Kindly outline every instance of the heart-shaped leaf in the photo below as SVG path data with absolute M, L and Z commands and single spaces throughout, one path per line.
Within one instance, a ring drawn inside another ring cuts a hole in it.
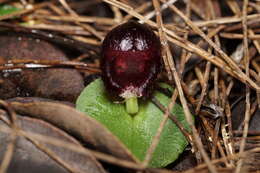
M 138 159 L 143 160 L 152 140 L 156 133 L 163 116 L 163 112 L 156 107 L 152 102 L 148 101 L 139 103 L 140 109 L 137 115 L 130 115 L 126 112 L 124 104 L 114 103 L 109 99 L 105 90 L 102 80 L 97 79 L 86 87 L 82 92 L 76 103 L 76 108 L 99 121 L 103 124 L 127 146 Z M 152 161 L 151 161 L 149 166 L 154 167 L 162 167 L 167 165 L 177 159 L 180 153 L 181 154 L 188 143 L 183 135 L 176 125 L 170 120 L 167 121 L 161 136 L 160 141 L 153 155 Z M 188 129 L 188 125 L 185 119 L 182 107 L 176 104 L 173 111 L 179 121 Z M 155 96 L 163 105 L 167 106 L 170 101 L 170 98 L 159 92 L 154 92 Z

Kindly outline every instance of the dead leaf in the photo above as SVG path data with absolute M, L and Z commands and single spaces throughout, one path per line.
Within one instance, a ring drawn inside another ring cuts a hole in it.
M 14 154 L 13 152 L 12 160 L 8 168 L 8 172 L 16 173 L 20 172 L 33 173 L 33 172 L 64 173 L 70 172 L 63 167 L 41 148 L 44 148 L 51 151 L 53 153 L 50 155 L 57 157 L 67 164 L 71 170 L 78 172 L 105 173 L 106 172 L 99 162 L 93 157 L 91 153 L 85 153 L 84 155 L 59 146 L 52 145 L 39 142 L 42 147 L 38 147 L 29 140 L 23 136 L 19 136 L 16 140 Z M 41 135 L 54 138 L 67 143 L 80 146 L 79 142 L 61 130 L 46 122 L 42 120 L 17 115 L 17 124 L 20 129 L 26 132 L 30 132 L 28 136 L 30 136 L 30 133 Z M 0 160 L 2 160 L 5 152 L 6 152 L 10 134 L 6 132 L 0 132 Z M 0 120 L 0 127 L 9 129 L 7 124 Z M 1 119 L 6 119 L 6 115 L 3 109 L 0 113 Z M 33 135 L 31 139 L 34 139 Z
M 61 68 L 52 68 L 44 69 L 35 69 L 33 70 L 25 69 L 21 71 L 6 71 L 0 74 L 0 78 L 3 78 L 3 80 L 9 81 L 10 85 L 4 84 L 6 85 L 0 84 L 1 88 L 7 90 L 9 87 L 9 90 L 16 91 L 16 96 L 35 96 L 60 100 L 64 100 L 74 102 L 84 87 L 84 82 L 82 77 L 75 69 Z M 5 61 L 17 59 L 30 60 L 61 60 L 65 61 L 68 60 L 66 53 L 58 47 L 46 41 L 39 39 L 30 37 L 28 34 L 16 33 L 6 33 L 0 35 L 0 57 L 4 58 Z M 12 95 L 3 97 L 4 99 L 13 97 L 13 93 Z

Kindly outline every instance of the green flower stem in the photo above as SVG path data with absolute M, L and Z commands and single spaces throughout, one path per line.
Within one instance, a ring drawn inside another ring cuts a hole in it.
M 132 97 L 127 99 L 126 100 L 126 110 L 128 114 L 134 114 L 138 113 L 138 108 L 139 110 L 138 106 L 138 102 L 137 97 Z

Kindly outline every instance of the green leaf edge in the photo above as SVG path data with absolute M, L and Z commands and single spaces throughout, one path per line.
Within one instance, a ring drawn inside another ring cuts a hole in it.
M 0 4 L 0 16 L 7 15 L 20 10 L 22 9 L 18 8 L 17 8 L 11 5 L 5 4 Z

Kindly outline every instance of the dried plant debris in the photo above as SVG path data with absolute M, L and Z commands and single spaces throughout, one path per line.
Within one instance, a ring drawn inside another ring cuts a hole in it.
M 7 102 L 12 102 L 10 103 L 15 102 L 26 103 L 41 102 L 50 102 L 63 104 L 71 107 L 75 107 L 76 106 L 72 103 L 67 101 L 62 101 L 50 99 L 39 97 L 15 97 L 5 100 Z
M 74 172 L 90 172 L 95 173 L 106 172 L 103 168 L 91 154 L 86 152 L 84 155 L 80 153 L 74 152 L 67 148 L 60 147 L 59 145 L 53 145 L 52 143 L 48 143 L 48 140 L 52 141 L 59 140 L 77 147 L 81 145 L 73 138 L 59 129 L 42 120 L 17 115 L 17 126 L 19 126 L 19 129 L 17 129 L 17 133 L 22 136 L 17 137 L 15 144 L 15 149 L 12 157 L 12 161 L 8 168 L 7 172 L 19 172 L 22 170 L 25 172 L 59 172 L 64 173 L 73 171 Z M 7 118 L 7 117 L 1 109 L 1 118 L 8 121 L 0 121 L 1 129 L 5 131 L 0 134 L 0 146 L 1 144 L 0 155 L 1 155 L 0 160 L 3 161 L 3 157 L 8 150 L 8 146 L 10 142 L 10 132 L 11 134 L 13 129 L 9 128 L 10 123 Z
M 197 172 L 234 172 L 238 173 L 259 171 L 259 142 L 260 132 L 259 128 L 260 88 L 260 25 L 259 20 L 260 2 L 256 0 L 209 0 L 205 1 L 197 0 L 187 0 L 183 1 L 171 0 L 88 0 L 60 0 L 56 1 L 24 0 L 0 0 L 0 99 L 1 121 L 0 132 L 1 142 L 0 149 L 1 153 L 0 172 L 19 172 L 19 168 L 27 169 L 34 165 L 22 164 L 20 154 L 25 152 L 28 159 L 39 166 L 42 172 L 48 168 L 56 172 L 136 172 L 141 171 L 162 173 L 178 171 Z M 148 25 L 160 39 L 163 67 L 158 76 L 158 81 L 171 85 L 174 91 L 167 91 L 170 98 L 169 104 L 163 104 L 151 96 L 152 101 L 162 112 L 164 118 L 156 132 L 143 162 L 138 162 L 135 158 L 116 137 L 101 124 L 75 109 L 75 101 L 85 87 L 101 76 L 100 62 L 101 58 L 101 45 L 106 35 L 114 28 L 131 20 Z M 161 132 L 168 117 L 182 130 L 182 126 L 169 113 L 176 103 L 180 103 L 184 109 L 184 114 L 192 132 L 186 134 L 189 144 L 184 151 L 190 155 L 181 154 L 177 161 L 162 169 L 149 168 L 148 163 L 160 139 Z M 84 165 L 70 158 L 77 157 L 83 160 L 88 158 L 88 164 Z M 38 135 L 42 141 L 29 142 L 28 139 Z M 53 139 L 52 135 L 58 138 L 47 143 L 49 138 Z M 66 149 L 59 148 L 54 143 L 64 147 L 66 144 Z M 186 164 L 188 160 L 193 160 L 191 164 Z M 38 146 L 45 148 L 44 153 Z M 193 122 L 191 114 L 195 114 Z M 27 131 L 29 127 L 34 129 Z M 50 154 L 48 150 L 53 149 Z M 16 145 L 11 141 L 16 141 Z M 41 159 L 45 159 L 44 164 Z

